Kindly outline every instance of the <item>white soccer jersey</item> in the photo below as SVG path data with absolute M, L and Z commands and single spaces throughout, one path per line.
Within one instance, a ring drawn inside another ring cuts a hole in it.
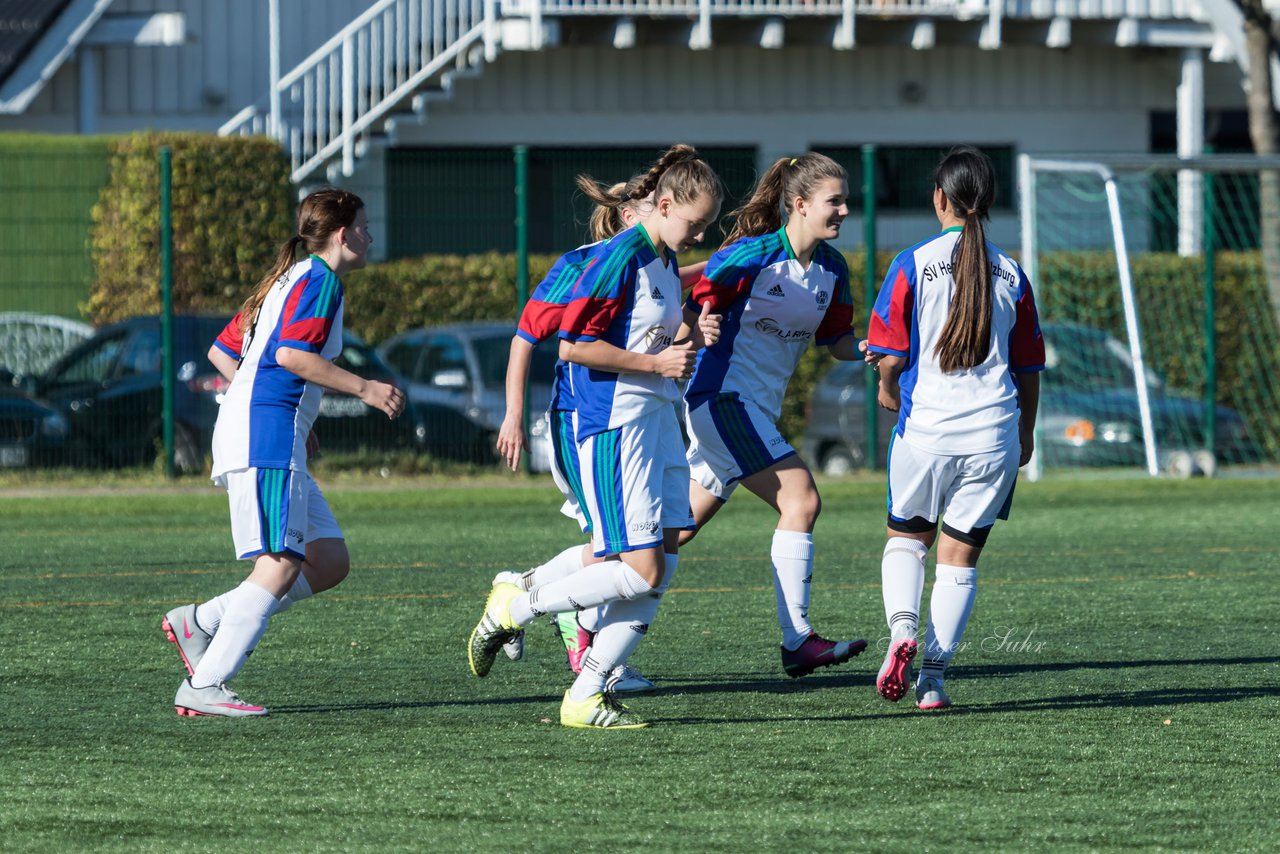
M 696 312 L 709 301 L 713 312 L 723 314 L 720 340 L 700 353 L 698 364 L 684 396 L 692 409 L 721 394 L 736 392 L 776 421 L 780 415 L 783 397 L 795 368 L 810 342 L 827 345 L 852 332 L 852 305 L 847 266 L 842 256 L 825 243 L 819 243 L 807 270 L 798 262 L 783 228 L 770 234 L 745 238 L 716 252 L 690 295 L 688 307 Z
M 213 477 L 250 467 L 306 471 L 306 440 L 316 417 L 324 388 L 306 381 L 279 365 L 275 357 L 281 347 L 314 352 L 332 361 L 342 350 L 343 288 L 337 276 L 319 257 L 311 256 L 295 265 L 271 288 L 248 335 L 240 336 L 238 315 L 214 343 L 241 363 L 222 401 L 213 436 Z
M 584 270 L 562 319 L 560 337 L 570 341 L 603 340 L 623 350 L 655 355 L 671 345 L 682 323 L 681 288 L 674 253 L 660 258 L 643 227 L 638 225 L 608 240 Z M 578 443 L 591 435 L 626 424 L 655 409 L 672 404 L 679 396 L 674 380 L 655 374 L 621 373 L 592 369 L 576 364 L 571 366 L 572 386 L 577 415 L 576 427 Z
M 900 437 L 916 447 L 941 455 L 994 452 L 1018 440 L 1019 403 L 1011 372 L 1036 372 L 1044 369 L 1045 351 L 1030 283 L 1019 265 L 991 243 L 986 244 L 992 272 L 993 304 L 990 350 L 985 360 L 975 367 L 943 374 L 934 351 L 945 325 L 955 289 L 951 260 L 962 230 L 956 226 L 901 253 L 892 263 L 870 317 L 868 344 L 872 351 L 906 357 L 906 365 L 900 377 L 901 407 L 897 432 Z

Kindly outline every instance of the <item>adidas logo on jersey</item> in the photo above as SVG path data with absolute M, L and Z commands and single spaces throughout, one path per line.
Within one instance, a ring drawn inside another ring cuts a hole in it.
M 774 284 L 767 292 L 768 296 L 782 297 L 786 295 L 780 284 Z
M 655 286 L 651 292 L 651 298 L 656 301 L 663 301 L 663 295 L 660 289 Z

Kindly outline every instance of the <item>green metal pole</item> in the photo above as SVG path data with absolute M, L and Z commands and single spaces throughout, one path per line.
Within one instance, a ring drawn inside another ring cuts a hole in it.
M 864 272 L 864 296 L 868 325 L 879 288 L 876 266 L 877 243 L 876 236 L 876 145 L 863 145 L 861 149 L 863 178 L 862 185 L 865 259 Z M 865 373 L 865 392 L 866 442 L 865 457 L 869 470 L 879 469 L 878 450 L 878 374 L 868 369 Z
M 1215 329 L 1216 315 L 1216 291 L 1215 278 L 1216 256 L 1216 207 L 1214 199 L 1215 176 L 1212 171 L 1206 170 L 1203 177 L 1204 201 L 1203 223 L 1204 229 L 1203 243 L 1204 267 L 1203 287 L 1204 291 L 1205 385 L 1203 428 L 1205 447 L 1212 453 L 1216 453 L 1216 333 Z M 1207 148 L 1206 153 L 1212 152 L 1212 148 Z
M 517 319 L 522 311 L 528 299 L 529 284 L 528 221 L 528 147 L 523 145 L 518 145 L 514 147 L 515 187 L 516 277 L 517 301 Z M 526 374 L 525 391 L 526 404 L 523 414 L 523 430 L 526 437 L 530 436 L 530 412 L 527 403 L 529 382 Z M 532 462 L 530 456 L 526 453 L 524 464 L 525 473 L 532 473 Z
M 172 169 L 172 151 L 166 146 L 160 148 L 160 229 L 162 313 L 161 322 L 163 408 L 162 420 L 166 478 L 175 478 L 175 376 L 174 365 L 172 285 L 172 208 L 171 191 Z

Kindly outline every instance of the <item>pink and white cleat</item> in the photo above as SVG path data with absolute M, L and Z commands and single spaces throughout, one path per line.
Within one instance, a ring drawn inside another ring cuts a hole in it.
M 916 687 L 917 708 L 928 711 L 946 709 L 952 705 L 952 701 L 943 689 L 943 684 L 940 678 L 921 678 Z
M 169 641 L 175 644 L 188 674 L 192 675 L 209 646 L 213 637 L 199 627 L 196 621 L 196 605 L 190 604 L 172 609 L 162 618 L 161 627 Z
M 785 673 L 792 678 L 799 678 L 809 674 L 819 668 L 840 664 L 861 653 L 867 646 L 866 640 L 838 641 L 830 641 L 812 632 L 796 650 L 791 650 L 781 647 L 781 658 Z
M 176 711 L 179 716 L 210 716 L 233 717 L 265 716 L 269 713 L 266 708 L 248 703 L 241 698 L 224 683 L 220 683 L 202 688 L 193 688 L 189 677 L 184 679 L 177 691 L 174 702 Z
M 897 702 L 906 694 L 911 678 L 911 664 L 917 652 L 918 644 L 914 638 L 902 638 L 891 643 L 883 663 L 879 671 L 876 682 L 877 692 L 880 696 L 892 702 Z

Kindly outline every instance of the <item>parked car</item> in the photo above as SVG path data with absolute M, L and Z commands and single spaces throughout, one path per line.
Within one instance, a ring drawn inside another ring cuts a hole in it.
M 868 467 L 866 456 L 866 375 L 870 370 L 863 361 L 835 363 L 816 384 L 807 405 L 807 424 L 801 448 L 804 459 L 818 471 L 834 476 L 846 474 L 856 469 Z M 897 415 L 877 406 L 878 465 L 884 466 L 891 432 L 897 424 Z
M 432 421 L 450 411 L 455 416 L 456 450 L 478 462 L 496 462 L 494 444 L 505 413 L 505 375 L 514 325 L 500 322 L 475 322 L 410 330 L 386 341 L 377 349 L 387 363 L 405 379 L 409 403 L 424 408 L 430 432 Z M 531 466 L 534 471 L 549 471 L 551 443 L 544 413 L 550 399 L 557 356 L 557 341 L 545 342 L 534 350 L 526 399 L 531 424 L 529 434 Z
M 1043 323 L 1047 364 L 1042 379 L 1038 424 L 1039 448 L 1045 466 L 1143 466 L 1145 455 L 1137 395 L 1133 383 L 1133 368 L 1127 347 L 1106 332 L 1084 325 Z M 1147 383 L 1160 466 L 1174 474 L 1187 474 L 1189 465 L 1211 474 L 1218 460 L 1255 461 L 1261 454 L 1240 414 L 1226 406 L 1215 407 L 1215 448 L 1205 448 L 1202 401 L 1168 387 L 1157 373 L 1148 369 Z M 806 458 L 825 473 L 838 474 L 864 464 L 865 434 L 864 370 L 861 363 L 837 363 L 818 381 L 812 394 L 804 444 Z M 898 415 L 879 409 L 881 462 L 889 436 Z
M 1046 347 L 1046 369 L 1043 376 L 1039 422 L 1041 455 L 1045 466 L 1145 466 L 1145 452 L 1137 391 L 1134 387 L 1133 364 L 1128 347 L 1102 330 L 1077 324 L 1043 324 Z M 1259 447 L 1250 438 L 1246 422 L 1237 411 L 1221 405 L 1214 407 L 1214 448 L 1206 447 L 1203 400 L 1170 387 L 1158 373 L 1148 368 L 1146 381 L 1160 467 L 1172 473 L 1184 476 L 1190 458 L 1203 473 L 1212 474 L 1217 460 L 1256 461 L 1260 455 Z
M 48 398 L 69 422 L 69 457 L 74 463 L 107 466 L 150 465 L 162 446 L 162 403 L 160 318 L 153 316 L 132 318 L 103 328 L 58 361 L 45 376 L 29 383 L 33 391 Z M 230 318 L 225 315 L 179 315 L 174 317 L 175 375 L 175 467 L 186 473 L 203 470 L 221 397 L 229 384 L 206 358 L 209 347 Z M 351 396 L 326 393 L 314 427 L 323 452 L 425 447 L 428 437 L 419 412 L 409 411 L 394 422 Z M 355 335 L 344 332 L 344 349 L 336 362 L 360 376 L 398 383 L 393 372 Z
M 20 382 L 23 378 L 39 376 L 47 371 L 55 361 L 70 349 L 92 335 L 93 327 L 81 322 L 56 315 L 22 312 L 0 312 L 0 371 L 7 371 L 10 376 Z
M 11 385 L 11 375 L 6 371 L 0 371 L 3 379 L 0 383 L 0 468 L 11 468 L 57 464 L 62 461 L 68 432 L 67 420 L 56 409 Z

